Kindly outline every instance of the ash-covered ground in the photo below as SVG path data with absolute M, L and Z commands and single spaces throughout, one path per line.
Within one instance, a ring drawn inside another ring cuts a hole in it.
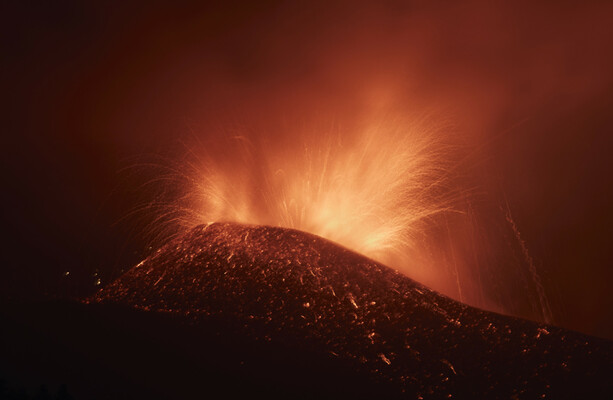
M 165 246 L 84 303 L 54 302 L 0 306 L 1 338 L 0 376 L 10 388 L 0 390 L 8 398 L 19 398 L 12 388 L 44 383 L 77 398 L 100 399 L 285 398 L 489 398 L 511 399 L 516 398 L 610 398 L 613 387 L 613 343 L 568 330 L 476 309 L 445 297 L 380 264 L 319 237 L 290 229 L 222 223 L 200 226 Z
M 558 328 L 475 309 L 441 295 L 382 265 L 321 238 L 303 232 L 279 228 L 220 223 L 195 228 L 184 237 L 169 244 L 128 272 L 96 296 L 96 302 L 125 305 L 152 312 L 164 312 L 185 315 L 192 324 L 207 324 L 208 319 L 221 318 L 231 324 L 235 334 L 244 335 L 250 340 L 274 343 L 291 351 L 298 349 L 324 359 L 338 359 L 348 373 L 366 377 L 372 387 L 380 384 L 386 393 L 413 398 L 451 398 L 471 396 L 479 398 L 584 398 L 588 394 L 610 393 L 613 386 L 613 345 L 609 342 Z

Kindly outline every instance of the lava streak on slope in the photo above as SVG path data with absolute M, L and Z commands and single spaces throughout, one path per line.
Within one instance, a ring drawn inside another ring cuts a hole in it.
M 275 343 L 292 351 L 300 351 L 342 361 L 355 376 L 368 376 L 375 386 L 381 385 L 392 394 L 417 398 L 438 398 L 457 397 L 492 398 L 583 397 L 612 390 L 611 381 L 613 347 L 609 342 L 558 328 L 480 310 L 447 298 L 380 264 L 319 237 L 299 231 L 275 227 L 242 225 L 230 223 L 215 223 L 196 227 L 186 235 L 171 242 L 98 293 L 94 298 L 96 302 L 119 304 L 153 312 L 165 312 L 186 317 L 193 324 L 206 327 L 211 318 L 222 318 L 230 323 L 234 330 L 250 340 Z

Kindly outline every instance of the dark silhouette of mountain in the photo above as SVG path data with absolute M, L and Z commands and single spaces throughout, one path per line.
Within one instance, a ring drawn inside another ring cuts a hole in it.
M 379 382 L 389 394 L 429 397 L 475 396 L 485 398 L 585 396 L 587 392 L 611 390 L 613 348 L 611 343 L 558 328 L 480 310 L 447 298 L 384 266 L 317 236 L 289 229 L 221 223 L 197 227 L 185 236 L 172 242 L 128 272 L 96 296 L 98 302 L 121 304 L 139 309 L 183 315 L 195 324 L 206 324 L 211 317 L 229 320 L 238 333 L 256 341 L 270 342 L 289 349 L 298 349 L 323 359 L 339 360 L 352 373 L 367 377 L 375 385 Z
M 33 394 L 43 384 L 52 389 L 64 383 L 73 399 L 106 399 L 281 398 L 597 398 L 610 396 L 613 385 L 613 344 L 609 341 L 550 326 L 476 309 L 447 298 L 382 265 L 312 234 L 281 228 L 218 223 L 199 227 L 171 242 L 85 302 L 47 302 L 0 304 L 0 378 L 16 387 L 24 386 Z

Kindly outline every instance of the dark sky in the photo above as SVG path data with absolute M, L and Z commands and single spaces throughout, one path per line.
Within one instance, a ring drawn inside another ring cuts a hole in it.
M 4 232 L 2 290 L 11 296 L 29 297 L 91 294 L 99 277 L 105 283 L 146 255 L 148 243 L 142 231 L 155 216 L 129 216 L 134 208 L 150 200 L 155 190 L 145 184 L 157 171 L 138 166 L 151 160 L 178 160 L 185 142 L 195 137 L 213 138 L 227 126 L 266 131 L 323 116 L 343 121 L 377 107 L 431 111 L 445 115 L 474 156 L 464 173 L 486 200 L 475 203 L 487 225 L 488 215 L 506 202 L 540 272 L 557 324 L 600 336 L 613 337 L 613 296 L 608 286 L 613 280 L 611 245 L 613 216 L 610 154 L 613 143 L 613 6 L 604 2 L 509 2 L 383 1 L 376 5 L 357 2 L 183 2 L 172 5 L 149 1 L 109 5 L 104 2 L 51 2 L 7 1 L 1 5 L 3 122 L 2 213 Z

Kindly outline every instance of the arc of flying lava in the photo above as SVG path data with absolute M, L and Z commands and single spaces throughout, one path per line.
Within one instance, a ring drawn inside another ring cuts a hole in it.
M 198 159 L 189 164 L 190 171 L 183 174 L 186 181 L 182 196 L 167 209 L 167 219 L 187 230 L 196 225 L 216 221 L 225 221 L 290 228 L 312 233 L 331 240 L 376 260 L 406 271 L 409 258 L 413 263 L 420 253 L 415 242 L 423 236 L 427 224 L 442 213 L 454 210 L 453 204 L 458 195 L 448 188 L 449 146 L 442 141 L 443 134 L 430 123 L 410 123 L 405 120 L 383 122 L 371 120 L 352 134 L 313 132 L 295 135 L 296 139 L 260 138 L 256 140 L 237 135 L 231 140 L 209 143 L 203 157 L 196 148 L 191 151 Z

